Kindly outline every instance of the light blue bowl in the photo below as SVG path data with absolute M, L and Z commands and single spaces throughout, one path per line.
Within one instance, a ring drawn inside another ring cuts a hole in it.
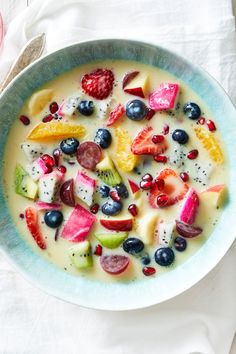
M 96 60 L 113 59 L 125 59 L 139 61 L 168 71 L 191 87 L 205 102 L 211 111 L 219 129 L 223 134 L 230 159 L 230 181 L 229 186 L 230 200 L 224 210 L 217 227 L 202 248 L 192 257 L 182 265 L 162 276 L 128 283 L 103 283 L 70 275 L 62 271 L 38 256 L 20 236 L 13 222 L 4 197 L 3 184 L 3 176 L 1 176 L 0 197 L 0 248 L 12 264 L 32 283 L 49 293 L 57 297 L 76 304 L 96 309 L 117 310 L 137 309 L 159 303 L 178 295 L 193 285 L 201 279 L 217 264 L 227 251 L 235 238 L 236 214 L 236 112 L 229 98 L 217 82 L 204 71 L 177 55 L 167 50 L 150 44 L 127 40 L 116 40 L 112 39 L 87 42 L 76 44 L 60 50 L 45 57 L 27 68 L 14 80 L 0 97 L 0 133 L 1 171 L 3 171 L 3 163 L 2 158 L 7 137 L 10 128 L 24 102 L 37 88 L 66 71 L 88 62 Z

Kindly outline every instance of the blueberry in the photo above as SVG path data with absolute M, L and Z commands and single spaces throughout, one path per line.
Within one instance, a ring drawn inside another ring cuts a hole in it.
M 147 255 L 146 255 L 142 257 L 141 260 L 141 261 L 143 265 L 147 265 L 150 264 L 151 260 L 149 256 Z
M 201 115 L 201 110 L 199 106 L 195 103 L 191 102 L 189 102 L 184 105 L 183 110 L 184 113 L 187 114 L 188 118 L 194 120 L 198 119 Z
M 78 107 L 78 111 L 83 115 L 87 116 L 91 116 L 93 114 L 94 110 L 94 106 L 93 101 L 89 101 L 83 100 L 85 101 L 81 101 Z
M 186 144 L 188 142 L 189 138 L 188 133 L 187 135 L 186 131 L 180 129 L 176 129 L 172 134 L 172 138 L 175 142 L 176 141 L 180 144 Z
M 106 202 L 102 205 L 102 212 L 106 215 L 117 215 L 122 209 L 122 203 L 116 201 L 110 200 Z
M 62 141 L 61 140 L 60 147 L 64 154 L 70 155 L 76 153 L 77 149 L 79 145 L 80 144 L 78 140 L 74 138 L 69 138 Z
M 123 247 L 124 251 L 130 254 L 135 255 L 141 252 L 144 248 L 144 244 L 140 239 L 132 237 L 127 239 L 123 242 Z
M 181 252 L 185 250 L 187 246 L 187 241 L 183 238 L 179 236 L 177 236 L 174 241 L 174 246 L 177 251 Z
M 168 247 L 165 247 L 157 249 L 154 256 L 155 256 L 155 259 L 156 263 L 162 266 L 168 266 L 172 264 L 175 258 L 175 257 L 174 253 L 172 249 Z
M 115 188 L 117 192 L 120 197 L 125 199 L 129 197 L 129 193 L 126 186 L 122 183 L 117 185 L 116 184 Z
M 136 99 L 127 103 L 126 108 L 126 114 L 128 118 L 135 121 L 139 121 L 145 118 L 147 114 L 148 110 L 148 109 L 143 101 Z
M 99 188 L 99 192 L 102 198 L 107 198 L 109 196 L 110 188 L 108 186 L 104 185 Z
M 63 220 L 63 214 L 58 210 L 52 210 L 47 212 L 46 212 L 44 216 L 44 220 L 47 226 L 51 228 L 58 228 L 61 224 Z
M 105 149 L 109 147 L 112 141 L 112 137 L 110 131 L 106 129 L 102 128 L 97 130 L 94 140 L 101 148 Z

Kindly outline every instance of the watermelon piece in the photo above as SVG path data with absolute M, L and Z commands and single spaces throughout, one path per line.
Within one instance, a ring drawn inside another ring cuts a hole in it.
M 149 97 L 149 106 L 156 111 L 167 110 L 171 110 L 175 109 L 175 108 L 178 98 L 180 88 L 178 84 L 168 83 L 162 83 L 158 89 L 152 93 Z
M 77 197 L 81 199 L 81 201 L 85 202 L 88 206 L 91 206 L 93 203 L 93 195 L 95 191 L 96 187 L 96 180 L 90 177 L 84 173 L 80 171 L 78 171 L 75 182 L 75 193 Z
M 61 237 L 71 242 L 80 242 L 85 241 L 96 219 L 94 215 L 84 208 L 81 205 L 77 204 L 70 215 L 69 218 L 65 224 L 61 234 Z
M 199 206 L 199 198 L 196 192 L 193 188 L 189 188 L 189 189 L 184 199 L 182 207 L 180 213 L 180 221 L 181 221 L 187 224 L 191 225 L 194 223 Z

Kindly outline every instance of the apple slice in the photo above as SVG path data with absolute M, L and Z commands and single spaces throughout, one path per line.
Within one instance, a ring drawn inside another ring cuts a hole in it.
M 140 73 L 136 75 L 135 76 L 126 86 L 125 85 L 124 92 L 143 98 L 145 98 L 147 92 L 148 84 L 148 77 L 147 75 L 143 73 Z
M 143 215 L 143 217 L 138 218 L 137 224 L 137 230 L 136 230 L 138 234 L 140 239 L 142 240 L 144 244 L 149 245 L 153 244 L 155 231 L 155 227 L 157 222 L 158 215 L 156 211 L 149 211 L 149 212 Z
M 227 188 L 225 184 L 220 184 L 211 187 L 200 193 L 200 200 L 207 202 L 207 204 L 216 207 L 214 208 L 219 208 L 223 206 L 224 202 L 226 201 L 227 195 Z

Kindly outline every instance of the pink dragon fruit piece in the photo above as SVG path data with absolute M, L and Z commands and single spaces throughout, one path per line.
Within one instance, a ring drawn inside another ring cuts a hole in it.
M 53 203 L 57 196 L 63 179 L 64 178 L 64 174 L 59 171 L 53 171 L 53 172 L 46 174 L 40 178 L 39 183 L 39 200 L 42 202 L 49 203 Z
M 199 198 L 196 192 L 193 188 L 189 188 L 189 189 L 184 199 L 182 207 L 180 213 L 180 220 L 185 223 L 191 225 L 194 223 L 198 209 L 199 205 Z
M 62 231 L 61 236 L 65 239 L 72 242 L 80 242 L 85 241 L 96 219 L 94 215 L 84 208 L 81 205 L 77 204 L 70 215 L 70 216 L 64 227 Z
M 177 102 L 179 91 L 179 86 L 178 84 L 168 83 L 162 83 L 158 89 L 152 93 L 149 97 L 149 104 L 150 108 L 156 110 L 154 111 L 168 110 L 172 110 L 174 109 Z
M 34 181 L 36 181 L 38 180 L 49 171 L 47 166 L 46 165 L 44 161 L 40 156 L 39 158 L 32 163 L 32 164 L 27 166 L 26 169 L 26 170 Z
M 59 107 L 57 114 L 60 116 L 68 115 L 71 116 L 76 110 L 79 104 L 79 102 L 81 98 L 79 94 L 77 93 L 76 93 L 72 95 L 63 100 L 60 106 Z
M 96 188 L 96 180 L 95 180 L 84 173 L 80 171 L 79 170 L 75 180 L 75 193 L 77 197 L 81 199 L 81 201 L 85 202 L 88 206 L 91 206 L 93 203 L 93 195 Z
M 37 201 L 35 204 L 35 205 L 38 211 L 39 210 L 60 210 L 62 206 L 61 204 L 57 203 L 48 203 L 40 201 Z

